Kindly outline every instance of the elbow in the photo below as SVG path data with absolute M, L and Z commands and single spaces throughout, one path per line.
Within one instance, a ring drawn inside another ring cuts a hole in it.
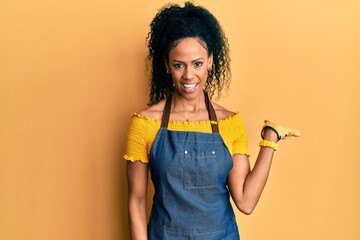
M 240 212 L 241 212 L 246 215 L 248 215 L 252 214 L 258 202 L 258 198 L 251 197 L 242 195 L 242 196 L 235 198 L 233 196 L 233 201 Z
M 252 213 L 254 210 L 256 205 L 252 204 L 246 204 L 242 203 L 244 204 L 236 204 L 236 205 L 240 212 L 241 212 L 246 215 L 248 215 L 252 214 Z
M 144 197 L 129 197 L 128 202 L 128 207 L 131 208 L 136 208 L 143 207 L 147 205 L 147 199 Z
M 243 214 L 248 215 L 249 215 L 253 212 L 254 208 L 242 208 L 240 209 L 239 209 Z

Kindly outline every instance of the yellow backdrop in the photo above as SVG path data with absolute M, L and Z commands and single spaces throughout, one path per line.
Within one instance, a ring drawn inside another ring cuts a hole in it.
M 90 1 L 2 0 L 0 4 L 0 240 L 102 240 L 129 239 L 126 207 L 127 191 L 124 162 L 122 156 L 131 113 L 143 109 L 147 100 L 147 83 L 144 64 L 146 53 L 145 40 L 149 23 L 156 12 L 167 1 L 130 1 L 94 0 Z M 360 239 L 360 152 L 359 148 L 360 122 L 360 2 L 356 0 L 331 1 L 325 0 L 220 1 L 214 0 L 200 0 L 195 2 L 204 5 L 214 13 L 220 21 L 229 39 L 232 60 L 233 82 L 227 97 L 220 100 L 221 104 L 234 111 L 240 111 L 248 131 L 252 165 L 256 157 L 262 122 L 265 118 L 297 127 L 303 131 L 302 138 L 283 141 L 276 156 L 266 189 L 254 213 L 248 217 L 237 212 L 237 217 L 242 239 L 263 240 L 345 239 L 350 240 Z

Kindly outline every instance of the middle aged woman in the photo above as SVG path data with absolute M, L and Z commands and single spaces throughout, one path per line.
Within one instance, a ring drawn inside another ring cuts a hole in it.
M 260 150 L 254 167 L 251 171 L 249 162 L 245 129 L 239 114 L 228 110 L 209 100 L 215 94 L 220 95 L 223 88 L 229 87 L 229 64 L 227 40 L 218 22 L 208 10 L 186 2 L 184 7 L 170 5 L 161 10 L 152 21 L 148 44 L 150 52 L 149 57 L 152 73 L 151 77 L 150 106 L 139 113 L 133 115 L 128 137 L 126 154 L 129 195 L 130 232 L 133 239 L 169 239 L 173 240 L 184 239 L 205 239 L 209 240 L 240 239 L 232 207 L 229 199 L 230 193 L 238 209 L 245 214 L 250 214 L 257 204 L 268 177 L 274 152 L 278 146 L 277 141 L 298 134 L 295 130 L 266 121 L 261 134 L 263 139 L 260 143 Z M 148 227 L 146 217 L 146 203 L 148 168 L 155 188 L 152 210 Z

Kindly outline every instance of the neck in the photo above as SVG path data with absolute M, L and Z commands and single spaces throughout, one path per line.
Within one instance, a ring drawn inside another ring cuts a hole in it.
M 173 97 L 172 106 L 172 110 L 178 112 L 189 112 L 193 113 L 202 111 L 206 109 L 205 102 L 205 98 L 204 94 L 201 94 L 197 97 L 193 99 L 186 99 L 176 92 L 174 92 Z

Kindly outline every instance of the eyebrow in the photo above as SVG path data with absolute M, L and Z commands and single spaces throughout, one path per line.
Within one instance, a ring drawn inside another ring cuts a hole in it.
M 205 59 L 201 57 L 196 59 L 190 62 L 192 62 L 192 63 L 196 62 L 200 60 L 205 60 Z M 173 64 L 175 62 L 181 63 L 185 63 L 183 61 L 177 60 L 173 60 Z

